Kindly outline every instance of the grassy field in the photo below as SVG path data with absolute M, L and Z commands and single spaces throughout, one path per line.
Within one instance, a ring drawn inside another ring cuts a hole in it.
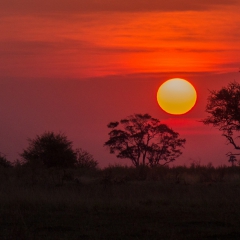
M 0 239 L 59 239 L 174 239 L 240 239 L 240 167 L 230 168 L 225 167 L 214 168 L 210 165 L 206 167 L 194 166 L 189 168 L 183 167 L 168 168 L 162 167 L 153 169 L 143 168 L 138 169 L 116 166 L 94 171 L 72 170 L 65 172 L 53 169 L 47 170 L 42 169 L 17 167 L 9 169 L 0 169 Z

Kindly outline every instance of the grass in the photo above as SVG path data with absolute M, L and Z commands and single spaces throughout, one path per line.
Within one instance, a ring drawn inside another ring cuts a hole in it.
M 223 167 L 217 168 L 210 166 L 193 166 L 189 168 L 183 167 L 147 169 L 149 168 L 136 169 L 128 167 L 111 166 L 105 169 L 93 171 L 69 170 L 69 180 L 62 181 L 61 177 L 63 173 L 57 170 L 27 169 L 20 167 L 12 169 L 1 169 L 0 180 L 0 239 L 37 239 L 133 239 L 239 239 L 240 235 L 239 225 L 240 221 L 240 169 Z M 78 181 L 73 180 L 77 177 Z

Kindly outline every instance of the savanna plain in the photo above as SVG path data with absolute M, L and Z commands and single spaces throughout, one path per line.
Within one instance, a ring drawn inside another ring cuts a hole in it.
M 17 165 L 10 168 L 0 168 L 0 239 L 107 239 L 239 239 L 240 235 L 240 166 L 228 167 L 214 167 L 210 164 L 206 166 L 201 166 L 193 163 L 190 167 L 173 167 L 161 166 L 152 168 L 144 167 L 109 166 L 103 169 L 68 169 L 62 170 L 54 168 L 48 169 Z

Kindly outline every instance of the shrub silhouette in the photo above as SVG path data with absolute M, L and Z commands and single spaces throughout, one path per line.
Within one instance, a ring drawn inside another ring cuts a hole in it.
M 0 167 L 7 168 L 8 168 L 12 167 L 11 161 L 10 163 L 6 158 L 6 156 L 1 153 L 0 154 Z
M 93 157 L 90 153 L 80 148 L 79 148 L 75 150 L 76 156 L 76 164 L 75 164 L 77 168 L 82 168 L 93 169 L 97 167 L 98 165 L 98 163 Z
M 53 132 L 46 132 L 41 135 L 37 135 L 35 139 L 29 139 L 29 144 L 28 148 L 24 150 L 20 156 L 24 159 L 26 164 L 37 164 L 42 165 L 48 168 L 53 167 L 66 168 L 70 168 L 75 166 L 76 162 L 76 154 L 72 148 L 72 142 L 68 140 L 64 134 L 56 134 Z

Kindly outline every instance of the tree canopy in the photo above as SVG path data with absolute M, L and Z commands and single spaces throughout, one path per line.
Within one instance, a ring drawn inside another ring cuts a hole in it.
M 116 154 L 118 158 L 126 159 L 130 159 L 134 166 L 145 165 L 153 166 L 161 164 L 165 164 L 169 163 L 173 161 L 182 154 L 181 148 L 184 146 L 186 140 L 179 138 L 179 134 L 171 129 L 167 125 L 163 124 L 157 119 L 152 117 L 148 114 L 134 114 L 124 119 L 120 120 L 120 122 L 111 122 L 107 125 L 111 130 L 109 133 L 109 140 L 103 144 L 110 149 L 110 153 Z
M 72 148 L 72 142 L 68 140 L 64 134 L 56 134 L 53 132 L 46 132 L 41 135 L 37 135 L 35 139 L 29 139 L 29 145 L 27 149 L 25 149 L 21 155 L 24 160 L 28 163 L 38 163 L 42 164 L 47 167 L 58 167 L 63 168 L 74 167 L 76 160 L 76 154 Z
M 206 108 L 206 112 L 209 114 L 206 118 L 201 121 L 207 125 L 211 125 L 217 128 L 221 131 L 223 136 L 226 137 L 227 141 L 234 146 L 235 149 L 240 150 L 240 146 L 237 142 L 240 136 L 237 134 L 240 130 L 240 84 L 236 82 L 230 82 L 226 87 L 222 87 L 220 90 L 216 91 L 217 90 L 210 91 Z

